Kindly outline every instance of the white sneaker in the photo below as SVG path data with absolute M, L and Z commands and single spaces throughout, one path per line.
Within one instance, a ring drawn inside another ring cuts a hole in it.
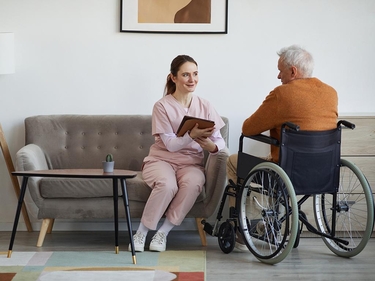
M 245 244 L 244 240 L 243 242 L 243 238 L 242 236 L 238 231 L 238 229 L 236 233 L 235 244 L 235 248 L 238 250 L 242 252 L 249 251 L 249 250 Z
M 144 251 L 145 241 L 146 236 L 141 233 L 142 232 L 137 231 L 135 235 L 133 235 L 134 249 L 137 252 L 142 252 Z M 128 250 L 131 251 L 131 243 L 129 243 Z
M 246 245 L 242 244 L 238 242 L 235 242 L 235 249 L 240 250 L 238 251 L 244 252 L 249 251 L 249 250 Z
M 166 250 L 166 243 L 167 241 L 166 236 L 164 232 L 157 232 L 153 237 L 149 247 L 149 250 L 152 251 L 162 252 Z

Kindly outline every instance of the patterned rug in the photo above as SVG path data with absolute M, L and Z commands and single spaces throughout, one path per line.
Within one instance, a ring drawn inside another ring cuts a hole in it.
M 136 257 L 137 261 L 136 265 L 132 264 L 131 252 L 121 252 L 117 254 L 107 251 L 88 252 L 90 251 L 74 252 L 66 252 L 62 251 L 50 252 L 20 252 L 14 251 L 11 258 L 7 258 L 7 252 L 0 252 L 0 281 L 62 281 L 69 280 L 92 281 L 110 281 L 125 280 L 130 281 L 134 280 L 141 281 L 166 281 L 170 280 L 185 281 L 205 281 L 206 259 L 206 251 L 181 251 L 149 252 L 137 253 Z

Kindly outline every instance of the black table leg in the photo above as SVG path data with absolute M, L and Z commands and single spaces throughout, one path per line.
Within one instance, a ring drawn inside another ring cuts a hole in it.
M 23 179 L 19 197 L 16 213 L 14 221 L 13 228 L 10 241 L 8 253 L 7 257 L 10 258 L 12 253 L 12 250 L 14 242 L 18 224 L 21 211 L 24 198 L 26 190 L 28 179 L 29 178 L 24 176 Z
M 125 210 L 127 223 L 129 236 L 130 236 L 130 240 L 131 248 L 132 252 L 133 264 L 136 264 L 136 257 L 134 245 L 132 230 L 131 218 L 130 213 L 128 196 L 126 186 L 126 181 L 123 177 L 121 180 L 121 183 L 123 198 Z
M 115 253 L 117 254 L 119 253 L 118 238 L 118 180 L 117 178 L 113 178 L 113 191 L 114 209 L 114 214 L 115 232 Z

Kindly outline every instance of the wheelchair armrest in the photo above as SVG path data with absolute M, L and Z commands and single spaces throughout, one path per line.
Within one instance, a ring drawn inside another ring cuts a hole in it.
M 282 129 L 286 127 L 288 127 L 293 130 L 295 131 L 299 131 L 300 129 L 299 125 L 295 124 L 291 122 L 286 122 L 282 124 Z
M 243 139 L 244 137 L 248 138 L 265 143 L 272 145 L 279 146 L 279 141 L 276 139 L 266 135 L 261 134 L 255 135 L 249 135 L 249 136 L 241 134 L 240 141 L 242 145 Z M 243 145 L 239 146 L 242 147 L 242 146 Z
M 355 128 L 355 124 L 352 123 L 348 121 L 344 120 L 340 120 L 337 124 L 338 127 L 342 125 L 344 125 L 344 126 L 353 130 Z

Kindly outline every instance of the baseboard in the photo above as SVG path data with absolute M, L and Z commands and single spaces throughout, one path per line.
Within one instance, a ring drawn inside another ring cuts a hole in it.
M 104 220 L 87 220 L 83 221 L 73 220 L 60 220 L 56 219 L 54 225 L 53 230 L 56 231 L 114 231 L 114 223 L 112 219 Z M 186 218 L 180 226 L 176 226 L 172 231 L 177 231 L 198 230 L 194 218 Z M 13 223 L 0 223 L 0 231 L 12 231 Z M 119 231 L 127 231 L 127 225 L 126 220 L 119 219 Z M 41 227 L 41 220 L 36 222 L 32 222 L 32 226 L 34 231 L 39 231 Z M 26 224 L 20 221 L 16 231 L 27 231 Z M 132 229 L 135 230 L 138 228 L 140 220 L 135 218 L 132 222 Z

